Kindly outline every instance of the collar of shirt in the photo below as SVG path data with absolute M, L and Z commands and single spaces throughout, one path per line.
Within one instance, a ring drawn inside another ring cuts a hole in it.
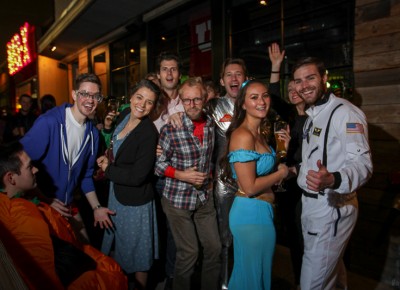
M 330 95 L 324 95 L 326 96 L 318 101 L 317 101 L 316 105 L 307 109 L 306 112 L 306 113 L 312 120 L 322 111 L 337 97 L 332 94 L 328 94 Z

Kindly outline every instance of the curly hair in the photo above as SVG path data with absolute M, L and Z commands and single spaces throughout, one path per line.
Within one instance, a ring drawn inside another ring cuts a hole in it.
M 230 126 L 227 130 L 226 135 L 226 145 L 225 152 L 220 160 L 220 168 L 222 169 L 221 178 L 222 181 L 230 183 L 235 181 L 232 178 L 232 172 L 228 157 L 229 150 L 231 138 L 232 133 L 242 124 L 246 116 L 246 110 L 243 109 L 243 105 L 245 101 L 246 94 L 249 87 L 254 84 L 260 84 L 267 87 L 262 81 L 258 80 L 249 80 L 243 83 L 235 102 L 234 111 Z M 271 126 L 267 113 L 267 115 L 262 121 L 260 125 L 260 133 L 267 143 L 269 142 L 271 134 Z

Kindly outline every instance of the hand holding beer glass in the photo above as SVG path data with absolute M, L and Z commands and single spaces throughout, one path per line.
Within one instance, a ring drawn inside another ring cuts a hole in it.
M 287 150 L 285 145 L 285 141 L 284 139 L 280 139 L 279 136 L 285 133 L 281 130 L 287 130 L 288 128 L 288 123 L 284 121 L 276 121 L 274 124 L 274 134 L 276 142 L 276 151 L 277 159 L 279 163 L 283 162 L 284 164 L 287 154 Z M 276 192 L 284 192 L 286 191 L 284 187 L 283 186 L 283 180 L 277 187 Z

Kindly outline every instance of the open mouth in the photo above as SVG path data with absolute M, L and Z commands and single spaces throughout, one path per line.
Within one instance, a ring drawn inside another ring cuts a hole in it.
M 95 105 L 89 104 L 84 104 L 84 106 L 83 106 L 86 110 L 90 111 L 93 110 L 94 106 Z

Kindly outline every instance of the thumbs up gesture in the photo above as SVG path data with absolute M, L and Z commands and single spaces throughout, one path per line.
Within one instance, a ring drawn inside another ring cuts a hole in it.
M 307 188 L 313 191 L 318 192 L 325 189 L 325 188 L 329 188 L 333 186 L 334 184 L 334 177 L 332 173 L 328 172 L 327 168 L 323 165 L 322 164 L 321 160 L 318 160 L 317 163 L 318 171 L 313 170 L 309 170 L 306 179 Z

